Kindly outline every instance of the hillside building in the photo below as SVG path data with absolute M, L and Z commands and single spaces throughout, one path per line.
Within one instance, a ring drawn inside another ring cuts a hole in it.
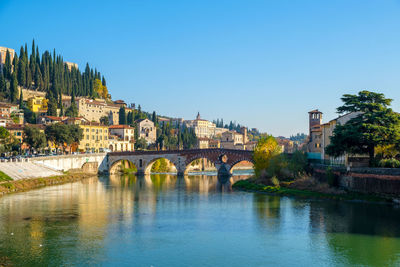
M 3 67 L 4 63 L 5 64 L 7 51 L 8 49 L 10 56 L 10 63 L 12 63 L 14 58 L 15 52 L 15 50 L 10 48 L 4 47 L 0 47 L 0 71 L 2 71 Z
M 48 109 L 48 101 L 45 97 L 39 96 L 32 96 L 34 97 L 30 97 L 27 101 L 27 105 L 30 110 L 35 113 L 42 114 L 46 113 Z
M 111 152 L 124 151 L 134 151 L 134 145 L 135 141 L 134 137 L 135 133 L 134 132 L 134 128 L 127 125 L 113 125 L 109 127 L 109 149 Z
M 83 130 L 83 137 L 78 146 L 79 151 L 102 152 L 106 151 L 109 146 L 108 139 L 109 133 L 108 126 L 95 122 L 90 122 L 86 123 L 80 123 L 79 125 Z
M 151 120 L 147 119 L 142 119 L 137 121 L 138 133 L 138 137 L 140 138 L 144 138 L 148 144 L 152 144 L 156 142 L 156 130 L 157 130 L 154 124 Z

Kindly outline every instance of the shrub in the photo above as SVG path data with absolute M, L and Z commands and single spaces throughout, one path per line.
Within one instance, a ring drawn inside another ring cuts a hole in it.
M 326 175 L 327 182 L 329 185 L 330 186 L 336 186 L 336 182 L 335 173 L 334 175 L 333 171 L 331 167 L 328 167 L 326 170 L 325 176 Z
M 282 177 L 283 175 L 283 170 L 288 166 L 287 161 L 284 155 L 282 154 L 280 154 L 273 157 L 269 160 L 269 165 L 267 169 L 268 176 L 271 177 Z
M 392 158 L 390 159 L 381 159 L 378 164 L 379 167 L 390 168 L 399 168 L 400 166 L 400 161 Z
M 271 183 L 276 187 L 279 187 L 280 186 L 280 182 L 278 178 L 275 176 L 274 175 L 271 179 Z
M 300 175 L 305 173 L 308 165 L 307 155 L 303 152 L 298 150 L 292 154 L 291 160 L 290 158 L 288 165 L 288 168 L 292 173 L 295 178 L 296 178 Z

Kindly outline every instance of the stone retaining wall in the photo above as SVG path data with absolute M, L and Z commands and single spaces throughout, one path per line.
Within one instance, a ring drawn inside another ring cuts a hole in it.
M 396 195 L 400 195 L 400 169 L 384 168 L 355 168 L 347 169 L 343 167 L 336 167 L 332 166 L 331 168 L 334 178 L 334 184 L 340 187 L 353 191 L 368 193 L 383 194 Z M 322 182 L 328 182 L 327 171 L 328 165 L 312 164 L 313 176 Z

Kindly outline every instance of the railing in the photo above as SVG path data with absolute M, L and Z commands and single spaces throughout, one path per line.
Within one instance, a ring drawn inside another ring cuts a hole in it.
M 345 165 L 345 161 L 343 160 L 338 160 L 320 159 L 308 159 L 308 162 L 311 164 L 318 164 L 330 166 L 344 167 Z
M 213 152 L 230 153 L 251 154 L 254 152 L 252 151 L 247 150 L 227 149 L 221 148 L 218 148 L 214 149 L 197 149 L 175 150 L 138 150 L 134 151 L 118 152 L 111 152 L 107 154 L 114 156 L 131 154 L 134 155 L 139 155 L 158 154 L 170 154 L 191 153 L 206 153 Z

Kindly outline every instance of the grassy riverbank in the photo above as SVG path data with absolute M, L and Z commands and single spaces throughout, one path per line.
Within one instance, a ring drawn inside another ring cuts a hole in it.
M 302 198 L 319 199 L 323 199 L 355 201 L 361 201 L 382 202 L 389 203 L 393 202 L 392 198 L 383 196 L 373 195 L 354 192 L 349 192 L 341 190 L 331 190 L 331 192 L 323 192 L 306 189 L 302 189 L 296 188 L 294 184 L 289 182 L 284 182 L 277 186 L 267 185 L 260 183 L 259 184 L 255 178 L 248 178 L 250 179 L 237 181 L 232 187 L 239 190 L 264 193 L 275 195 L 286 196 L 292 196 Z
M 79 172 L 75 172 L 71 173 L 66 173 L 62 175 L 41 178 L 37 178 L 18 180 L 15 181 L 11 180 L 0 180 L 0 197 L 5 194 L 13 193 L 22 192 L 47 186 L 57 185 L 62 184 L 79 181 L 83 179 L 95 176 L 94 174 L 83 173 Z

